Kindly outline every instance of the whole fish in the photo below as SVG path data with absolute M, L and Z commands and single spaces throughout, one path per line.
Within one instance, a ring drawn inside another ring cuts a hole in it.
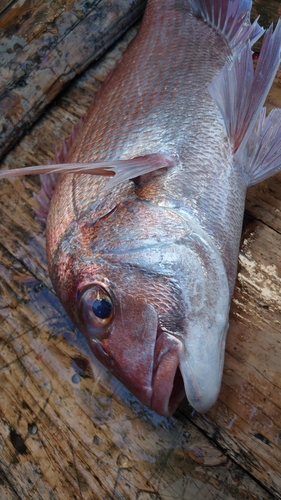
M 171 415 L 186 394 L 191 405 L 199 412 L 206 412 L 216 401 L 220 388 L 223 369 L 225 344 L 230 304 L 235 282 L 246 189 L 281 169 L 281 110 L 273 110 L 267 117 L 263 105 L 280 62 L 281 22 L 266 32 L 256 70 L 253 69 L 251 46 L 264 33 L 257 21 L 250 23 L 251 0 L 148 0 L 141 28 L 122 58 L 97 94 L 83 123 L 73 135 L 65 152 L 57 156 L 56 162 L 66 164 L 6 172 L 2 176 L 55 171 L 55 175 L 45 177 L 39 199 L 42 214 L 51 199 L 47 223 L 47 250 L 50 275 L 56 292 L 66 311 L 85 336 L 94 354 L 143 403 L 162 415 Z M 115 171 L 116 175 L 109 182 L 106 177 Z

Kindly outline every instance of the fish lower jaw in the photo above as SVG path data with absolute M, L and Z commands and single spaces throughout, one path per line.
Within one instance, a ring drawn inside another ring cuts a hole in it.
M 210 410 L 215 403 L 219 395 L 223 369 L 223 364 L 224 358 L 223 354 L 212 364 L 211 352 L 209 362 L 210 363 L 201 361 L 193 364 L 187 355 L 180 360 L 180 369 L 184 381 L 185 391 L 188 401 L 195 411 L 204 414 Z M 220 352 L 224 353 L 224 339 L 222 339 L 222 347 Z
M 212 407 L 215 403 L 217 399 L 219 394 L 219 389 L 215 395 L 210 394 L 210 396 L 208 399 L 204 394 L 204 398 L 202 395 L 200 389 L 199 390 L 192 388 L 192 390 L 189 390 L 188 393 L 186 391 L 186 395 L 189 403 L 195 411 L 201 414 L 204 414 L 208 412 Z

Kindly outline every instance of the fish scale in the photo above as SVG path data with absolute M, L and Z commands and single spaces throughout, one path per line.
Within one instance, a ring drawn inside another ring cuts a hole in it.
M 254 73 L 251 46 L 264 32 L 257 22 L 250 23 L 251 0 L 148 0 L 141 28 L 122 58 L 98 91 L 85 118 L 57 158 L 64 164 L 19 169 L 20 174 L 55 172 L 61 174 L 57 183 L 43 180 L 38 200 L 44 215 L 50 202 L 47 224 L 47 252 L 50 276 L 56 291 L 66 311 L 85 336 L 94 354 L 143 403 L 162 415 L 171 415 L 185 395 L 197 411 L 204 413 L 214 404 L 220 391 L 230 304 L 235 282 L 246 191 L 247 187 L 279 171 L 281 167 L 281 110 L 274 110 L 266 117 L 263 105 L 280 62 L 281 40 L 281 22 L 266 32 L 261 52 Z M 11 171 L 0 174 L 5 177 L 17 174 Z
M 221 52 L 219 57 L 205 49 L 207 44 L 201 42 L 202 48 L 200 52 L 198 25 L 203 25 L 197 19 L 189 18 L 195 26 L 189 26 L 189 30 L 184 29 L 187 22 L 179 12 L 179 20 L 176 26 L 169 20 L 162 2 L 161 7 L 161 16 L 154 28 L 149 21 L 143 24 L 137 42 L 133 41 L 125 55 L 93 104 L 94 112 L 90 110 L 87 124 L 83 129 L 83 140 L 77 141 L 69 157 L 70 161 L 91 161 L 96 158 L 111 159 L 153 152 L 163 146 L 160 141 L 162 135 L 164 144 L 175 143 L 175 129 L 185 143 L 190 117 L 186 115 L 186 105 L 192 107 L 191 113 L 196 113 L 198 106 L 198 100 L 203 98 L 210 103 L 214 114 L 218 112 L 207 90 L 202 89 L 202 83 L 212 79 L 223 65 L 226 59 Z M 185 67 L 184 63 L 190 51 L 193 70 Z M 217 33 L 211 31 L 207 39 L 219 37 Z M 194 86 L 194 70 L 199 84 Z M 225 44 L 225 52 L 230 54 L 223 38 L 220 43 Z M 170 37 L 174 41 L 168 51 Z M 138 133 L 137 145 L 133 142 Z M 161 30 L 161 41 L 157 38 Z M 212 66 L 207 62 L 213 58 Z M 184 41 L 182 36 L 181 30 L 185 33 Z M 204 24 L 203 29 L 210 31 Z M 107 93 L 111 94 L 108 102 Z M 148 12 L 147 17 L 154 14 Z M 138 57 L 134 56 L 138 50 Z
M 171 23 L 162 2 L 158 23 L 162 29 L 152 28 L 150 22 L 144 23 L 141 29 L 140 38 L 132 42 L 131 47 L 113 74 L 110 80 L 93 104 L 93 111 L 89 109 L 89 118 L 82 132 L 84 140 L 77 140 L 76 145 L 68 157 L 69 162 L 86 162 L 101 159 L 127 158 L 167 149 L 179 155 L 181 163 L 189 162 L 189 166 L 175 172 L 171 172 L 146 187 L 146 191 L 155 193 L 150 199 L 157 201 L 159 193 L 168 200 L 175 198 L 194 212 L 203 213 L 209 212 L 211 222 L 220 220 L 218 214 L 227 194 L 225 190 L 226 179 L 222 175 L 222 164 L 229 164 L 230 148 L 229 144 L 224 158 L 221 146 L 221 137 L 224 133 L 222 120 L 218 120 L 218 110 L 207 89 L 206 82 L 211 80 L 219 71 L 229 57 L 230 51 L 222 37 L 186 12 L 189 19 L 189 30 L 184 29 L 187 22 L 180 10 L 176 22 Z M 210 172 L 216 182 L 214 196 L 210 195 L 211 185 L 206 183 L 206 169 L 198 167 L 198 161 L 210 160 L 210 152 L 207 147 L 208 143 L 217 156 L 216 161 L 220 171 L 220 186 L 217 185 L 218 177 L 217 172 Z M 77 177 L 73 191 L 77 191 L 76 212 L 75 217 L 79 216 L 79 200 L 89 199 L 88 194 L 80 193 L 79 182 L 85 186 L 85 179 Z M 213 223 L 211 231 L 215 239 L 221 239 L 225 229 L 220 224 L 217 232 Z M 225 255 L 230 255 L 230 261 L 237 258 L 237 244 L 235 244 L 235 254 L 229 245 Z M 216 45 L 218 36 L 225 49 L 225 53 L 216 54 Z M 240 240 L 241 224 L 231 220 L 225 223 L 237 228 L 237 236 Z M 89 178 L 88 192 L 99 192 L 95 187 L 96 179 Z M 134 82 L 142 80 L 143 89 L 140 93 Z M 203 211 L 196 203 L 197 198 L 206 205 Z M 208 43 L 207 47 L 201 31 L 207 31 Z M 162 55 L 162 62 L 157 72 L 154 68 Z M 218 121 L 218 131 L 209 125 Z M 127 76 L 123 70 L 124 66 L 131 68 Z M 157 16 L 159 12 L 159 3 L 156 12 L 146 14 Z M 204 111 L 199 108 L 203 99 L 205 103 Z M 81 201 L 81 211 L 84 211 L 84 201 Z M 218 189 L 221 196 L 216 200 Z M 213 147 L 216 140 L 219 147 Z M 134 57 L 138 49 L 138 59 Z M 235 210 L 228 214 L 238 214 Z M 187 55 L 190 63 L 186 65 Z M 103 95 L 107 101 L 104 105 Z M 144 102 L 142 95 L 147 96 Z M 188 105 L 189 113 L 185 113 Z M 206 124 L 202 128 L 202 120 Z

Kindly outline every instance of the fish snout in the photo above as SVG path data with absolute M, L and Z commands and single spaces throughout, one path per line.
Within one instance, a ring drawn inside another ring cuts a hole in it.
M 145 405 L 160 415 L 167 416 L 172 415 L 185 395 L 183 380 L 179 369 L 180 357 L 180 352 L 183 348 L 181 341 L 173 336 L 162 331 L 158 324 L 158 316 L 153 306 L 144 301 L 138 301 L 131 304 L 130 310 L 134 312 L 130 321 L 126 320 L 125 325 L 122 319 L 122 311 L 116 316 L 113 327 L 107 338 L 101 339 L 95 339 L 87 336 L 88 343 L 93 353 L 98 359 L 116 378 L 122 382 L 127 389 Z

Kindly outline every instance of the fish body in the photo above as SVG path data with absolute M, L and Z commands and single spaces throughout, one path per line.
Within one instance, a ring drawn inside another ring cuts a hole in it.
M 251 24 L 249 18 L 251 1 L 149 0 L 139 33 L 97 94 L 66 158 L 66 164 L 127 161 L 131 166 L 124 180 L 108 184 L 106 177 L 82 173 L 61 174 L 52 198 L 47 224 L 47 249 L 50 275 L 56 291 L 67 312 L 86 337 L 94 355 L 146 405 L 162 415 L 172 414 L 186 393 L 188 400 L 197 411 L 205 412 L 214 404 L 220 389 L 230 304 L 235 282 L 246 191 L 248 186 L 274 173 L 281 166 L 280 141 L 277 132 L 281 123 L 281 115 L 277 109 L 266 118 L 262 106 L 280 61 L 281 25 L 266 35 L 265 48 L 259 59 L 257 73 L 253 73 L 250 47 L 263 31 L 256 22 Z M 138 159 L 145 168 L 134 168 L 131 159 Z M 146 167 L 156 161 L 158 167 Z M 266 156 L 267 147 L 272 154 Z
M 62 289 L 67 289 L 66 303 L 68 312 L 86 335 L 94 353 L 140 399 L 159 413 L 170 414 L 185 394 L 178 371 L 180 359 L 189 379 L 189 398 L 195 407 L 201 409 L 201 389 L 194 387 L 193 377 L 202 386 L 201 377 L 214 365 L 216 379 L 220 379 L 223 363 L 224 343 L 229 311 L 229 287 L 233 288 L 244 207 L 246 185 L 243 173 L 232 168 L 232 152 L 221 115 L 206 86 L 221 71 L 232 52 L 223 36 L 195 17 L 187 7 L 187 2 L 154 2 L 149 2 L 140 32 L 93 103 L 83 128 L 68 159 L 70 163 L 125 159 L 148 155 L 158 152 L 175 158 L 175 166 L 118 186 L 105 196 L 99 196 L 106 179 L 85 175 L 67 175 L 62 179 L 54 197 L 48 219 L 48 252 L 51 276 L 59 297 Z M 99 341 L 89 333 L 89 328 L 74 312 L 78 290 L 97 282 L 114 297 L 115 316 L 108 337 Z M 219 380 L 214 380 L 216 395 L 205 379 L 204 404 L 216 398 Z M 187 353 L 182 337 L 192 336 L 192 345 Z M 216 249 L 216 242 L 220 242 L 223 264 Z M 207 266 L 209 270 L 206 281 L 203 273 Z M 66 252 L 61 250 L 69 238 Z M 207 302 L 211 315 L 206 314 Z
M 241 224 L 244 210 L 246 183 L 242 170 L 232 168 L 233 158 L 231 141 L 227 135 L 222 116 L 208 89 L 208 85 L 220 72 L 231 56 L 231 51 L 225 37 L 191 14 L 189 1 L 154 1 L 148 3 L 140 31 L 106 83 L 99 92 L 90 109 L 85 123 L 68 158 L 69 163 L 126 159 L 159 153 L 175 157 L 175 166 L 158 175 L 149 175 L 136 185 L 122 186 L 125 191 L 120 192 L 120 185 L 107 196 L 112 200 L 112 209 L 117 200 L 142 200 L 183 211 L 196 219 L 216 243 L 220 241 L 222 257 L 226 265 L 232 292 L 236 274 L 237 248 L 241 233 Z M 107 180 L 77 175 L 72 177 L 70 189 L 69 179 L 63 181 L 64 198 L 69 193 L 67 206 L 74 220 L 87 210 L 91 211 L 91 204 L 103 204 L 98 193 Z M 55 221 L 55 243 L 68 227 L 70 221 L 60 217 L 59 225 Z M 58 196 L 52 201 L 54 217 L 59 210 L 55 203 Z M 71 198 L 71 192 L 77 193 L 77 201 Z

